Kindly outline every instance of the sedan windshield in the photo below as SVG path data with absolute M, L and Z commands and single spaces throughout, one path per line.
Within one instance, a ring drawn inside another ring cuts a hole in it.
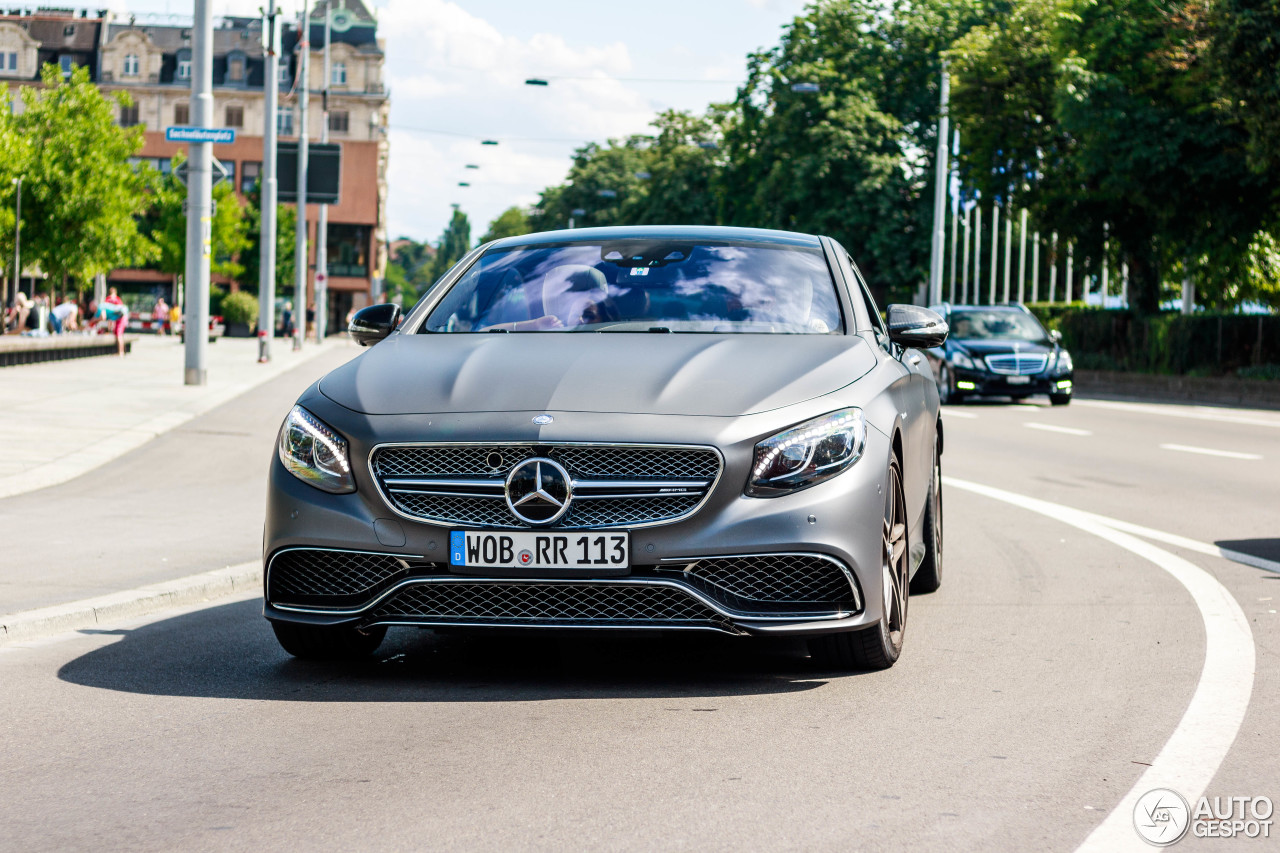
M 429 333 L 580 331 L 832 334 L 843 330 L 835 285 L 819 247 L 711 241 L 629 239 L 624 241 L 525 246 L 488 251 L 467 270 L 432 311 L 420 331 Z
M 962 340 L 1010 340 L 1036 342 L 1047 342 L 1047 334 L 1043 327 L 1033 316 L 1016 311 L 995 311 L 966 310 L 952 312 L 949 336 Z

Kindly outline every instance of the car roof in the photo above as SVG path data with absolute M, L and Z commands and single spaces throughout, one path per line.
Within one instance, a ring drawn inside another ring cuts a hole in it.
M 812 248 L 821 248 L 819 236 L 779 230 L 722 226 L 643 225 L 581 228 L 541 232 L 500 239 L 492 244 L 494 248 L 511 248 L 521 246 L 547 244 L 614 241 L 632 239 L 691 240 L 749 242 Z

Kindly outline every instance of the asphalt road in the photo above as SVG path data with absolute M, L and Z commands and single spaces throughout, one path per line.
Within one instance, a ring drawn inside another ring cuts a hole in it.
M 254 600 L 231 601 L 147 621 L 0 649 L 0 849 L 33 850 L 96 847 L 140 849 L 355 848 L 1073 850 L 1111 813 L 1180 725 L 1201 679 L 1206 653 L 1205 622 L 1189 590 L 1152 561 L 1057 519 L 951 486 L 946 493 L 947 570 L 939 593 L 912 598 L 904 657 L 888 672 L 845 676 L 816 670 L 797 644 L 708 637 L 562 639 L 524 636 L 480 639 L 396 629 L 368 663 L 324 665 L 295 662 L 279 650 Z M 975 405 L 946 410 L 945 474 L 1265 557 L 1280 558 L 1280 414 L 1077 402 L 1070 407 Z M 1208 795 L 1280 797 L 1275 731 L 1280 717 L 1280 574 L 1155 542 L 1217 578 L 1244 611 L 1257 655 L 1247 712 L 1225 760 L 1208 767 Z M 134 470 L 162 471 L 209 464 L 204 428 L 228 451 L 216 469 L 226 495 L 245 497 L 215 525 L 185 529 L 192 552 L 225 538 L 240 518 L 258 535 L 263 468 L 260 429 L 231 428 L 218 411 L 120 461 Z M 154 535 L 154 520 L 122 514 L 114 519 L 119 544 Z M 1269 841 L 1186 838 L 1178 849 L 1275 849 Z M 99 557 L 113 566 L 130 560 L 130 547 L 116 547 Z M 77 482 L 38 493 L 53 506 Z

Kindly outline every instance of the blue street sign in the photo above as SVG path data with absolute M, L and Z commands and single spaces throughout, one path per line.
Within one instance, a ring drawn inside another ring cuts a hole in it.
M 235 130 L 228 128 L 210 128 L 183 126 L 166 127 L 166 140 L 170 142 L 203 143 L 213 143 L 226 144 L 233 143 L 235 139 Z

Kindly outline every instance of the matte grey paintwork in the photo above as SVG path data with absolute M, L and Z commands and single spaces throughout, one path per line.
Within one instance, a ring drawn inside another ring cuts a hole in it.
M 298 402 L 349 439 L 357 493 L 331 496 L 290 476 L 273 454 L 264 542 L 264 560 L 281 548 L 303 546 L 372 550 L 446 560 L 448 528 L 399 517 L 379 496 L 367 463 L 376 444 L 419 441 L 600 442 L 710 445 L 720 449 L 726 467 L 703 508 L 687 520 L 633 531 L 633 562 L 725 554 L 801 551 L 828 554 L 852 569 L 866 606 L 859 614 L 838 620 L 739 621 L 740 628 L 753 633 L 843 631 L 873 624 L 881 617 L 881 534 L 885 484 L 892 453 L 901 453 L 913 570 L 924 554 L 922 523 L 939 434 L 937 391 L 926 361 L 914 350 L 903 351 L 887 341 L 845 251 L 829 239 L 787 234 L 787 240 L 816 241 L 824 250 L 839 291 L 847 330 L 839 335 L 692 335 L 631 333 L 415 334 L 432 306 L 485 247 L 464 258 L 409 314 L 400 330 L 311 387 Z M 850 405 L 862 408 L 869 427 L 863 457 L 841 475 L 811 488 L 771 499 L 743 495 L 756 443 L 790 426 Z M 503 244 L 654 236 L 654 229 L 583 229 L 504 240 Z M 661 235 L 773 240 L 776 233 L 742 229 L 663 229 Z M 358 619 L 284 611 L 267 603 L 268 618 L 334 623 Z M 391 519 L 404 531 L 403 546 L 380 542 L 375 523 L 385 532 Z M 532 417 L 550 413 L 553 423 L 538 426 Z

